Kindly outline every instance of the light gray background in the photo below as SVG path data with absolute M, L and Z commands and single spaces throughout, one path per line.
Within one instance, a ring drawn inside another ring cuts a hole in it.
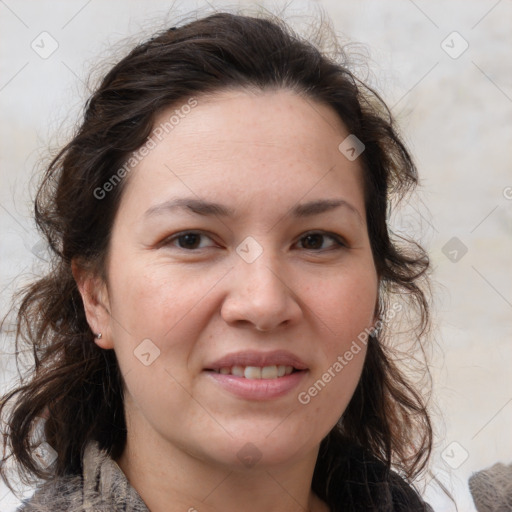
M 498 461 L 512 463 L 512 342 L 512 175 L 511 171 L 512 121 L 512 1 L 347 1 L 325 0 L 316 2 L 298 1 L 287 2 L 258 2 L 274 12 L 284 11 L 284 16 L 297 25 L 320 6 L 328 14 L 342 38 L 364 44 L 369 54 L 370 75 L 365 76 L 379 91 L 392 108 L 420 170 L 422 185 L 419 196 L 407 208 L 398 225 L 421 239 L 429 251 L 435 271 L 434 278 L 436 338 L 441 350 L 436 352 L 431 366 L 438 409 L 433 418 L 438 434 L 431 468 L 454 495 L 460 511 L 475 511 L 467 486 L 469 475 Z M 107 0 L 28 1 L 0 0 L 0 230 L 0 273 L 1 309 L 4 313 L 14 289 L 42 270 L 45 262 L 30 215 L 34 181 L 30 179 L 39 157 L 44 156 L 48 144 L 64 142 L 88 93 L 84 81 L 91 67 L 112 53 L 111 46 L 127 36 L 134 36 L 172 22 L 174 13 L 188 12 L 198 6 L 209 9 L 205 2 L 176 2 L 169 13 L 170 3 L 156 0 L 143 2 Z M 2 332 L 0 366 L 2 387 L 8 386 L 13 376 L 12 339 Z M 417 483 L 437 512 L 456 509 L 427 478 Z M 13 511 L 16 501 L 0 483 L 0 510 Z M 32 41 L 40 53 L 51 49 L 52 40 L 40 33 L 47 31 L 59 46 L 48 58 L 43 58 L 31 47 Z M 237 4 L 212 1 L 216 9 Z

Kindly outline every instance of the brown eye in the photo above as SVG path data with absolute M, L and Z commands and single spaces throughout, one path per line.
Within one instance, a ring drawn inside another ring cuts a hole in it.
M 321 232 L 313 232 L 307 234 L 300 239 L 302 243 L 303 248 L 307 250 L 312 250 L 316 251 L 329 250 L 336 249 L 342 247 L 346 247 L 346 245 L 342 239 L 338 236 L 333 234 L 329 234 Z M 321 249 L 325 239 L 329 239 L 334 242 L 330 247 Z
M 179 233 L 168 238 L 162 243 L 162 246 L 172 246 L 177 248 L 186 250 L 191 251 L 208 247 L 209 246 L 205 246 L 201 247 L 201 239 L 209 239 L 209 237 L 203 233 L 200 232 L 190 231 Z
M 189 249 L 193 249 L 197 248 L 198 243 L 200 240 L 201 235 L 199 235 L 196 233 L 187 233 L 189 234 L 182 235 L 177 238 L 179 246 L 182 248 Z

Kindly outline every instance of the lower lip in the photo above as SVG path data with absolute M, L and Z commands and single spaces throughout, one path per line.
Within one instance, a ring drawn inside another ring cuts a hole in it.
M 306 376 L 307 370 L 295 372 L 285 376 L 272 379 L 249 379 L 232 375 L 227 375 L 209 371 L 206 373 L 217 383 L 225 389 L 238 397 L 251 400 L 267 400 L 282 397 L 298 386 L 300 382 Z

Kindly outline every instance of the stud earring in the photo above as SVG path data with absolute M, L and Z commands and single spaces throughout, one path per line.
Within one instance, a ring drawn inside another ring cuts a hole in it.
M 383 322 L 381 318 L 379 317 L 372 329 L 374 335 L 377 336 L 381 331 L 383 326 Z
M 98 339 L 101 339 L 102 338 L 102 334 L 101 332 L 97 334 L 96 335 L 95 337 Z

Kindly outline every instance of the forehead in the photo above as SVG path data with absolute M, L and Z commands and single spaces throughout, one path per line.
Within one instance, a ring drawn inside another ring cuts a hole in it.
M 269 90 L 263 91 L 232 90 L 195 97 L 191 103 L 190 97 L 160 113 L 155 119 L 152 136 L 154 146 L 135 168 L 127 185 L 127 201 L 136 196 L 138 201 L 148 205 L 179 194 L 220 201 L 235 206 L 250 203 L 288 206 L 299 201 L 335 195 L 337 191 L 348 197 L 364 212 L 362 188 L 362 172 L 358 161 L 350 161 L 340 153 L 338 146 L 349 134 L 340 119 L 331 108 L 288 90 Z
M 317 161 L 325 152 L 338 154 L 338 140 L 348 135 L 347 129 L 332 108 L 287 89 L 250 90 L 246 89 L 233 89 L 195 97 L 196 107 L 189 109 L 184 107 L 190 102 L 185 98 L 178 104 L 160 113 L 156 118 L 154 124 L 154 131 L 167 126 L 168 130 L 164 137 L 168 143 L 167 148 L 195 145 L 200 154 L 232 149 L 238 152 L 239 156 L 259 156 L 262 161 L 267 154 L 288 154 L 285 156 Z M 176 151 L 175 156 L 179 158 L 180 152 Z M 169 127 L 169 120 L 173 126 Z

